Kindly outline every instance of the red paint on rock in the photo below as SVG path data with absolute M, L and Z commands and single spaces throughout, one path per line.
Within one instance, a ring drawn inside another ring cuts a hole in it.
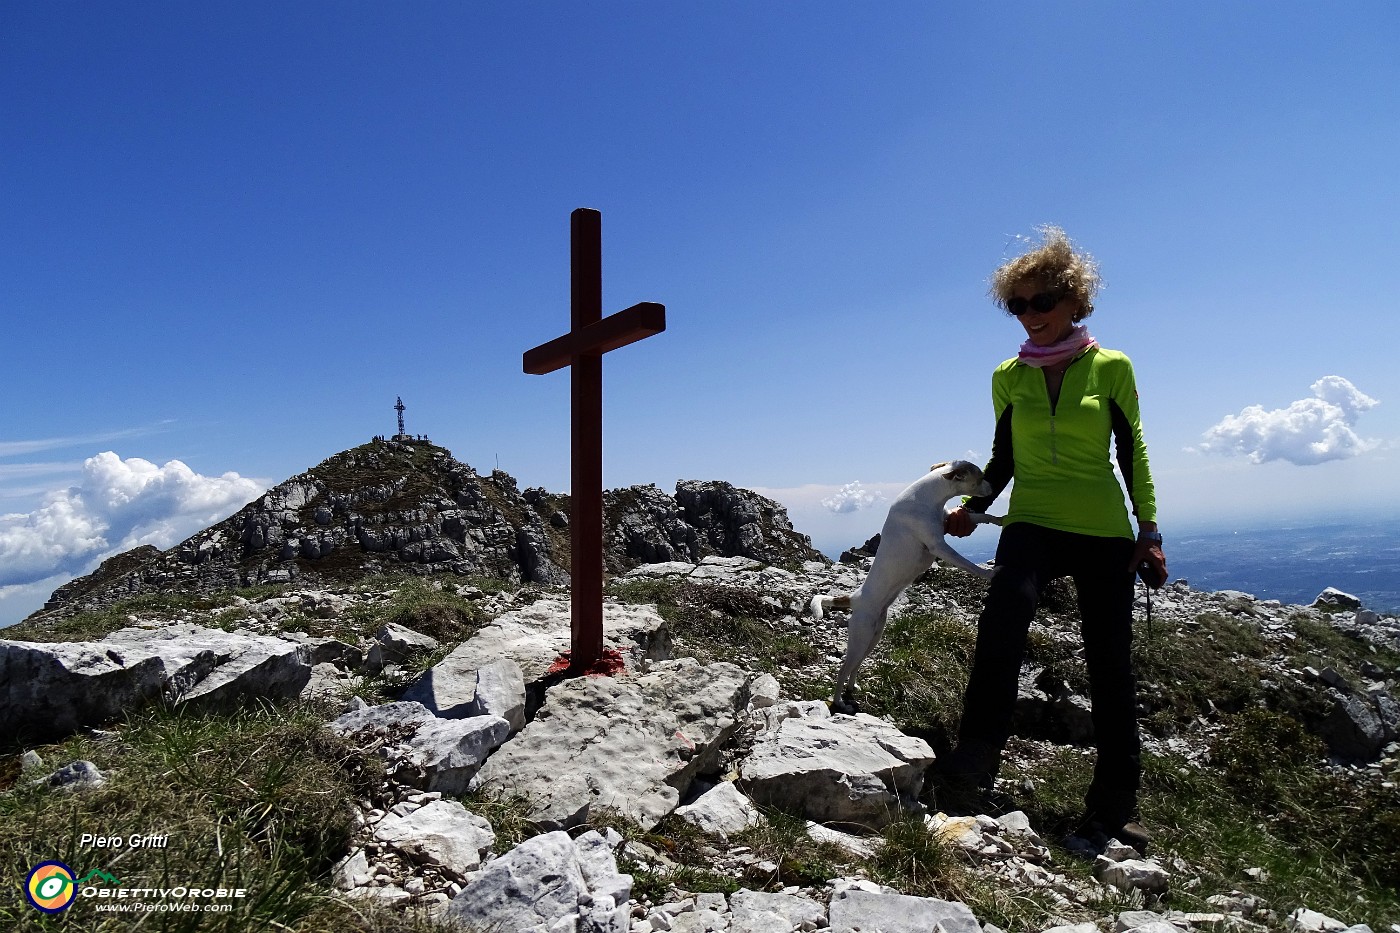
M 553 662 L 547 671 L 547 675 L 566 674 L 570 676 L 616 676 L 626 671 L 626 663 L 622 654 L 616 649 L 604 648 L 601 659 L 581 670 L 572 668 L 571 651 L 566 651 Z

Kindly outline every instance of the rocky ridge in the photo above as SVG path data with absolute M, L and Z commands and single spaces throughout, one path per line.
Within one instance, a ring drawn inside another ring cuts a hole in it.
M 79 611 L 101 609 L 127 598 L 152 594 L 207 594 L 267 584 L 323 586 L 388 572 L 487 578 L 513 583 L 566 584 L 569 564 L 569 497 L 539 488 L 518 489 L 515 479 L 499 469 L 483 476 L 444 449 L 422 440 L 379 440 L 344 451 L 279 484 L 231 516 L 163 552 L 146 545 L 110 558 L 91 574 L 61 586 L 31 619 L 56 621 Z M 744 556 L 776 564 L 821 558 L 806 536 L 794 532 L 782 505 L 722 481 L 682 480 L 673 498 L 652 484 L 605 492 L 605 566 L 613 574 L 646 562 L 674 560 L 697 562 L 708 556 Z
M 681 869 L 663 850 L 607 830 L 570 835 L 600 810 L 621 810 L 645 829 L 671 813 L 706 829 L 709 869 L 744 885 L 780 876 L 779 867 L 729 839 L 764 820 L 759 804 L 808 820 L 808 831 L 865 860 L 881 843 L 869 830 L 896 812 L 919 816 L 931 833 L 1008 891 L 1036 892 L 1061 904 L 1065 921 L 1119 898 L 1148 909 L 1118 909 L 1068 928 L 1046 921 L 1057 933 L 1180 932 L 1200 929 L 1339 931 L 1350 927 L 1298 904 L 1263 904 L 1236 889 L 1210 895 L 1211 911 L 1173 911 L 1170 892 L 1199 888 L 1198 868 L 1175 854 L 1146 858 L 1112 842 L 1097 851 L 1093 881 L 1065 872 L 1023 813 L 949 817 L 920 803 L 924 773 L 936 754 L 927 743 L 874 716 L 834 716 L 817 697 L 790 696 L 743 651 L 708 663 L 653 610 L 610 600 L 605 611 L 606 639 L 628 660 L 623 675 L 568 681 L 551 674 L 549 661 L 567 642 L 567 603 L 563 595 L 529 588 L 487 597 L 492 623 L 409 682 L 401 701 L 372 707 L 357 699 L 328 725 L 389 765 L 377 793 L 358 802 L 361 828 L 335 875 L 342 895 L 383 906 L 521 930 L 657 931 L 934 930 L 995 933 L 963 903 L 903 894 L 855 873 L 814 884 L 710 894 L 673 887 L 663 896 L 636 896 L 623 864 L 663 875 Z M 234 703 L 239 697 L 289 694 L 354 697 L 370 672 L 403 666 L 431 644 L 420 634 L 387 626 L 359 644 L 301 635 L 282 627 L 292 606 L 333 616 L 379 595 L 297 590 L 247 604 L 248 623 L 226 633 L 197 611 L 177 620 L 132 618 L 130 627 L 93 643 L 0 643 L 0 681 L 34 687 L 8 696 L 0 720 L 98 724 L 120 706 L 160 696 L 171 702 Z M 1395 786 L 1400 720 L 1394 697 L 1400 671 L 1374 665 L 1357 671 L 1298 664 L 1271 654 L 1247 660 L 1280 689 L 1302 693 L 1339 768 Z M 813 593 L 853 588 L 868 565 L 818 562 L 780 568 L 741 556 L 639 565 L 614 582 L 616 587 L 667 581 L 763 594 L 772 627 L 816 645 L 820 659 L 783 677 L 792 683 L 827 679 L 845 641 L 838 616 L 817 622 L 802 611 Z M 1217 615 L 1249 630 L 1265 645 L 1286 646 L 1304 621 L 1384 645 L 1400 641 L 1400 623 L 1325 592 L 1315 607 L 1286 606 L 1235 592 L 1201 593 L 1179 580 L 1152 598 L 1158 633 L 1184 632 Z M 1023 755 L 1038 744 L 1085 740 L 1082 696 L 1032 668 L 1018 704 Z M 934 573 L 907 591 L 893 612 L 935 610 L 967 625 L 975 618 L 978 583 L 955 573 Z M 500 846 L 493 827 L 456 798 L 483 789 L 533 800 L 528 818 L 540 832 L 516 846 Z M 1147 733 L 1148 746 L 1188 761 L 1201 758 L 1216 722 L 1208 718 Z M 1074 641 L 1064 595 L 1052 593 L 1037 627 L 1045 638 Z M 83 787 L 105 780 L 91 765 L 74 761 L 42 778 L 53 786 Z M 1159 685 L 1142 684 L 1147 710 Z

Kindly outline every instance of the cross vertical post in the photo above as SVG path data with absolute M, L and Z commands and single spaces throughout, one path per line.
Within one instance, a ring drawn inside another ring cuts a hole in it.
M 571 366 L 571 510 L 570 521 L 571 633 L 570 672 L 579 674 L 595 667 L 603 657 L 602 593 L 603 585 L 602 354 L 665 330 L 665 306 L 645 301 L 603 319 L 601 288 L 601 214 L 596 210 L 580 208 L 572 212 L 570 225 L 571 289 L 571 332 L 525 352 L 523 361 L 526 374 L 543 374 Z
M 602 364 L 601 351 L 577 354 L 571 361 L 571 505 L 570 528 L 571 562 L 571 667 L 587 667 L 601 658 L 603 647 L 602 604 L 603 579 Z M 602 319 L 601 216 L 597 211 L 579 209 L 572 212 L 570 220 L 571 286 L 571 332 L 578 332 Z

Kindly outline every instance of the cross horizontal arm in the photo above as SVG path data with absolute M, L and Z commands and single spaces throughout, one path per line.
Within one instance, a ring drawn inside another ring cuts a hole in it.
M 546 374 L 569 365 L 573 357 L 585 354 L 600 354 L 616 349 L 665 330 L 665 305 L 651 302 L 642 302 L 525 352 L 523 356 L 523 366 L 525 374 Z

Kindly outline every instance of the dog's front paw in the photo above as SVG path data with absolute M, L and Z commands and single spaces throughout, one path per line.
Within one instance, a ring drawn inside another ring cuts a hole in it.
M 859 712 L 859 704 L 857 700 L 855 690 L 848 688 L 832 698 L 830 705 L 831 713 L 853 715 Z

